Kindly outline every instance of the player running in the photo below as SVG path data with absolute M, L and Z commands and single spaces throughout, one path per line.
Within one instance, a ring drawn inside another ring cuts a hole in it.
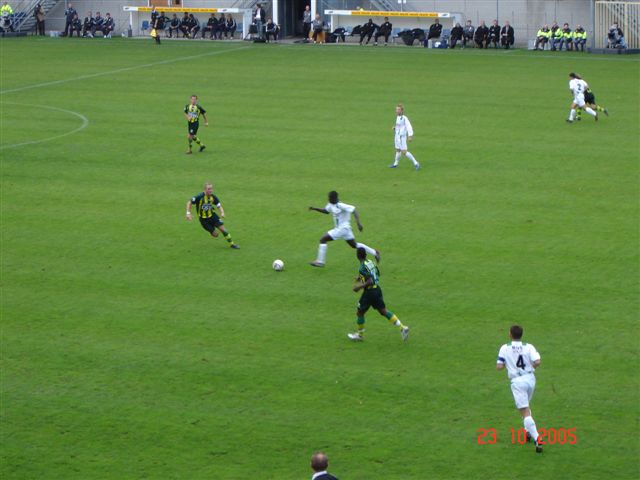
M 537 453 L 542 453 L 542 445 L 538 443 L 538 432 L 529 405 L 535 389 L 536 382 L 534 370 L 540 366 L 541 357 L 533 345 L 522 342 L 523 328 L 517 325 L 510 327 L 510 337 L 512 341 L 502 346 L 499 351 L 496 366 L 497 370 L 502 370 L 506 367 L 511 384 L 511 388 L 515 403 L 522 416 L 524 425 L 528 435 L 534 440 Z
M 199 125 L 199 118 L 201 114 L 205 121 L 205 126 L 208 126 L 208 119 L 206 115 L 206 111 L 197 103 L 197 96 L 192 94 L 189 105 L 188 103 L 183 110 L 188 123 L 188 139 L 189 147 L 186 154 L 192 154 L 192 144 L 194 140 L 200 146 L 199 151 L 202 152 L 206 147 L 197 136 Z
M 357 331 L 347 335 L 350 340 L 355 341 L 362 341 L 365 330 L 365 314 L 370 307 L 377 309 L 379 313 L 387 318 L 392 325 L 397 326 L 400 330 L 401 336 L 404 341 L 408 340 L 409 332 L 409 327 L 402 324 L 396 315 L 386 309 L 381 288 L 379 282 L 380 274 L 376 265 L 370 260 L 366 259 L 367 253 L 364 248 L 358 248 L 356 252 L 357 257 L 360 262 L 359 274 L 356 278 L 357 283 L 353 288 L 354 293 L 363 290 L 363 292 L 357 306 Z
M 396 122 L 393 128 L 395 132 L 395 147 L 396 151 L 394 163 L 388 166 L 391 168 L 396 168 L 402 155 L 405 155 L 413 164 L 416 170 L 420 170 L 420 165 L 411 153 L 407 150 L 407 143 L 412 141 L 414 132 L 410 121 L 404 114 L 404 107 L 401 103 L 396 106 Z
M 225 213 L 218 197 L 213 194 L 213 187 L 211 183 L 207 182 L 204 186 L 204 191 L 196 195 L 189 200 L 186 205 L 186 220 L 192 221 L 192 212 L 191 214 L 192 205 L 196 205 L 196 209 L 201 226 L 214 238 L 218 236 L 216 228 L 221 232 L 232 249 L 239 249 L 240 247 L 232 241 L 231 236 L 224 226 L 221 218 L 225 218 Z M 215 207 L 220 211 L 220 217 L 216 214 Z
M 585 104 L 592 108 L 595 112 L 603 112 L 607 116 L 609 116 L 608 108 L 597 105 L 594 93 L 589 86 L 584 94 Z M 581 115 L 582 109 L 577 110 L 576 120 L 579 121 L 581 120 Z
M 335 227 L 326 233 L 321 237 L 318 249 L 317 259 L 309 264 L 315 267 L 324 267 L 325 263 L 327 248 L 327 242 L 340 239 L 344 240 L 353 248 L 364 248 L 368 254 L 375 255 L 376 261 L 380 261 L 380 252 L 361 243 L 356 243 L 350 222 L 351 213 L 355 217 L 359 231 L 363 230 L 356 207 L 339 201 L 337 191 L 331 191 L 328 195 L 328 204 L 323 208 L 309 207 L 309 211 L 316 211 L 325 214 L 331 213 L 333 215 Z
M 572 72 L 569 75 L 570 80 L 569 85 L 570 90 L 574 96 L 569 116 L 567 120 L 568 123 L 572 123 L 576 117 L 576 108 L 579 107 L 591 115 L 594 116 L 596 121 L 598 121 L 598 114 L 588 106 L 586 106 L 584 94 L 589 87 L 587 83 L 578 75 Z

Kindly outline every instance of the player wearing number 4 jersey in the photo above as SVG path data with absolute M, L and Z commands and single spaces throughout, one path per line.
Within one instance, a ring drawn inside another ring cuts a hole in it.
M 510 327 L 510 337 L 512 341 L 502 346 L 499 351 L 496 366 L 497 370 L 502 370 L 506 367 L 511 384 L 511 389 L 516 405 L 522 416 L 525 430 L 534 441 L 536 446 L 536 452 L 542 453 L 542 446 L 538 442 L 538 434 L 535 422 L 533 419 L 529 404 L 534 392 L 536 383 L 534 371 L 540 365 L 541 357 L 533 345 L 522 342 L 523 328 L 517 325 Z

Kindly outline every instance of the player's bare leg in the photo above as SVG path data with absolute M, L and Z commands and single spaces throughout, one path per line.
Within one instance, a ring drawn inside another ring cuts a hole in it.
M 346 240 L 347 244 L 351 246 L 351 247 L 355 249 L 359 248 L 363 248 L 366 250 L 367 254 L 369 254 L 375 257 L 377 263 L 381 262 L 380 261 L 380 253 L 379 251 L 368 246 L 362 243 L 358 243 L 353 239 L 349 239 L 351 240 Z

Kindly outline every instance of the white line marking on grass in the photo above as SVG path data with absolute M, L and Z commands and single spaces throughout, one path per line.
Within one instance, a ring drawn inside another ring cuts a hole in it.
M 191 60 L 204 57 L 244 50 L 251 48 L 249 46 L 227 50 L 210 52 L 184 57 L 180 57 L 156 62 L 138 65 L 102 72 L 78 76 L 78 77 L 52 81 L 5 90 L 0 91 L 0 95 L 28 90 L 38 88 L 66 83 L 98 77 L 110 75 L 139 69 L 146 68 L 178 62 Z
M 43 139 L 20 143 L 0 146 L 0 150 L 24 146 L 37 144 L 61 138 L 74 134 L 86 128 L 89 124 L 89 120 L 83 115 L 77 112 L 73 111 L 50 106 L 42 105 L 24 104 L 9 102 L 3 102 L 2 104 L 23 106 L 53 110 L 69 114 L 77 117 L 82 120 L 82 124 L 78 127 L 65 133 Z

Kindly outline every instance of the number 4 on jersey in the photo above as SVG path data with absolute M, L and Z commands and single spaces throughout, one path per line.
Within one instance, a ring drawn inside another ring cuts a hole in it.
M 522 355 L 519 355 L 516 364 L 516 366 L 521 369 L 525 369 L 525 365 L 524 360 Z

